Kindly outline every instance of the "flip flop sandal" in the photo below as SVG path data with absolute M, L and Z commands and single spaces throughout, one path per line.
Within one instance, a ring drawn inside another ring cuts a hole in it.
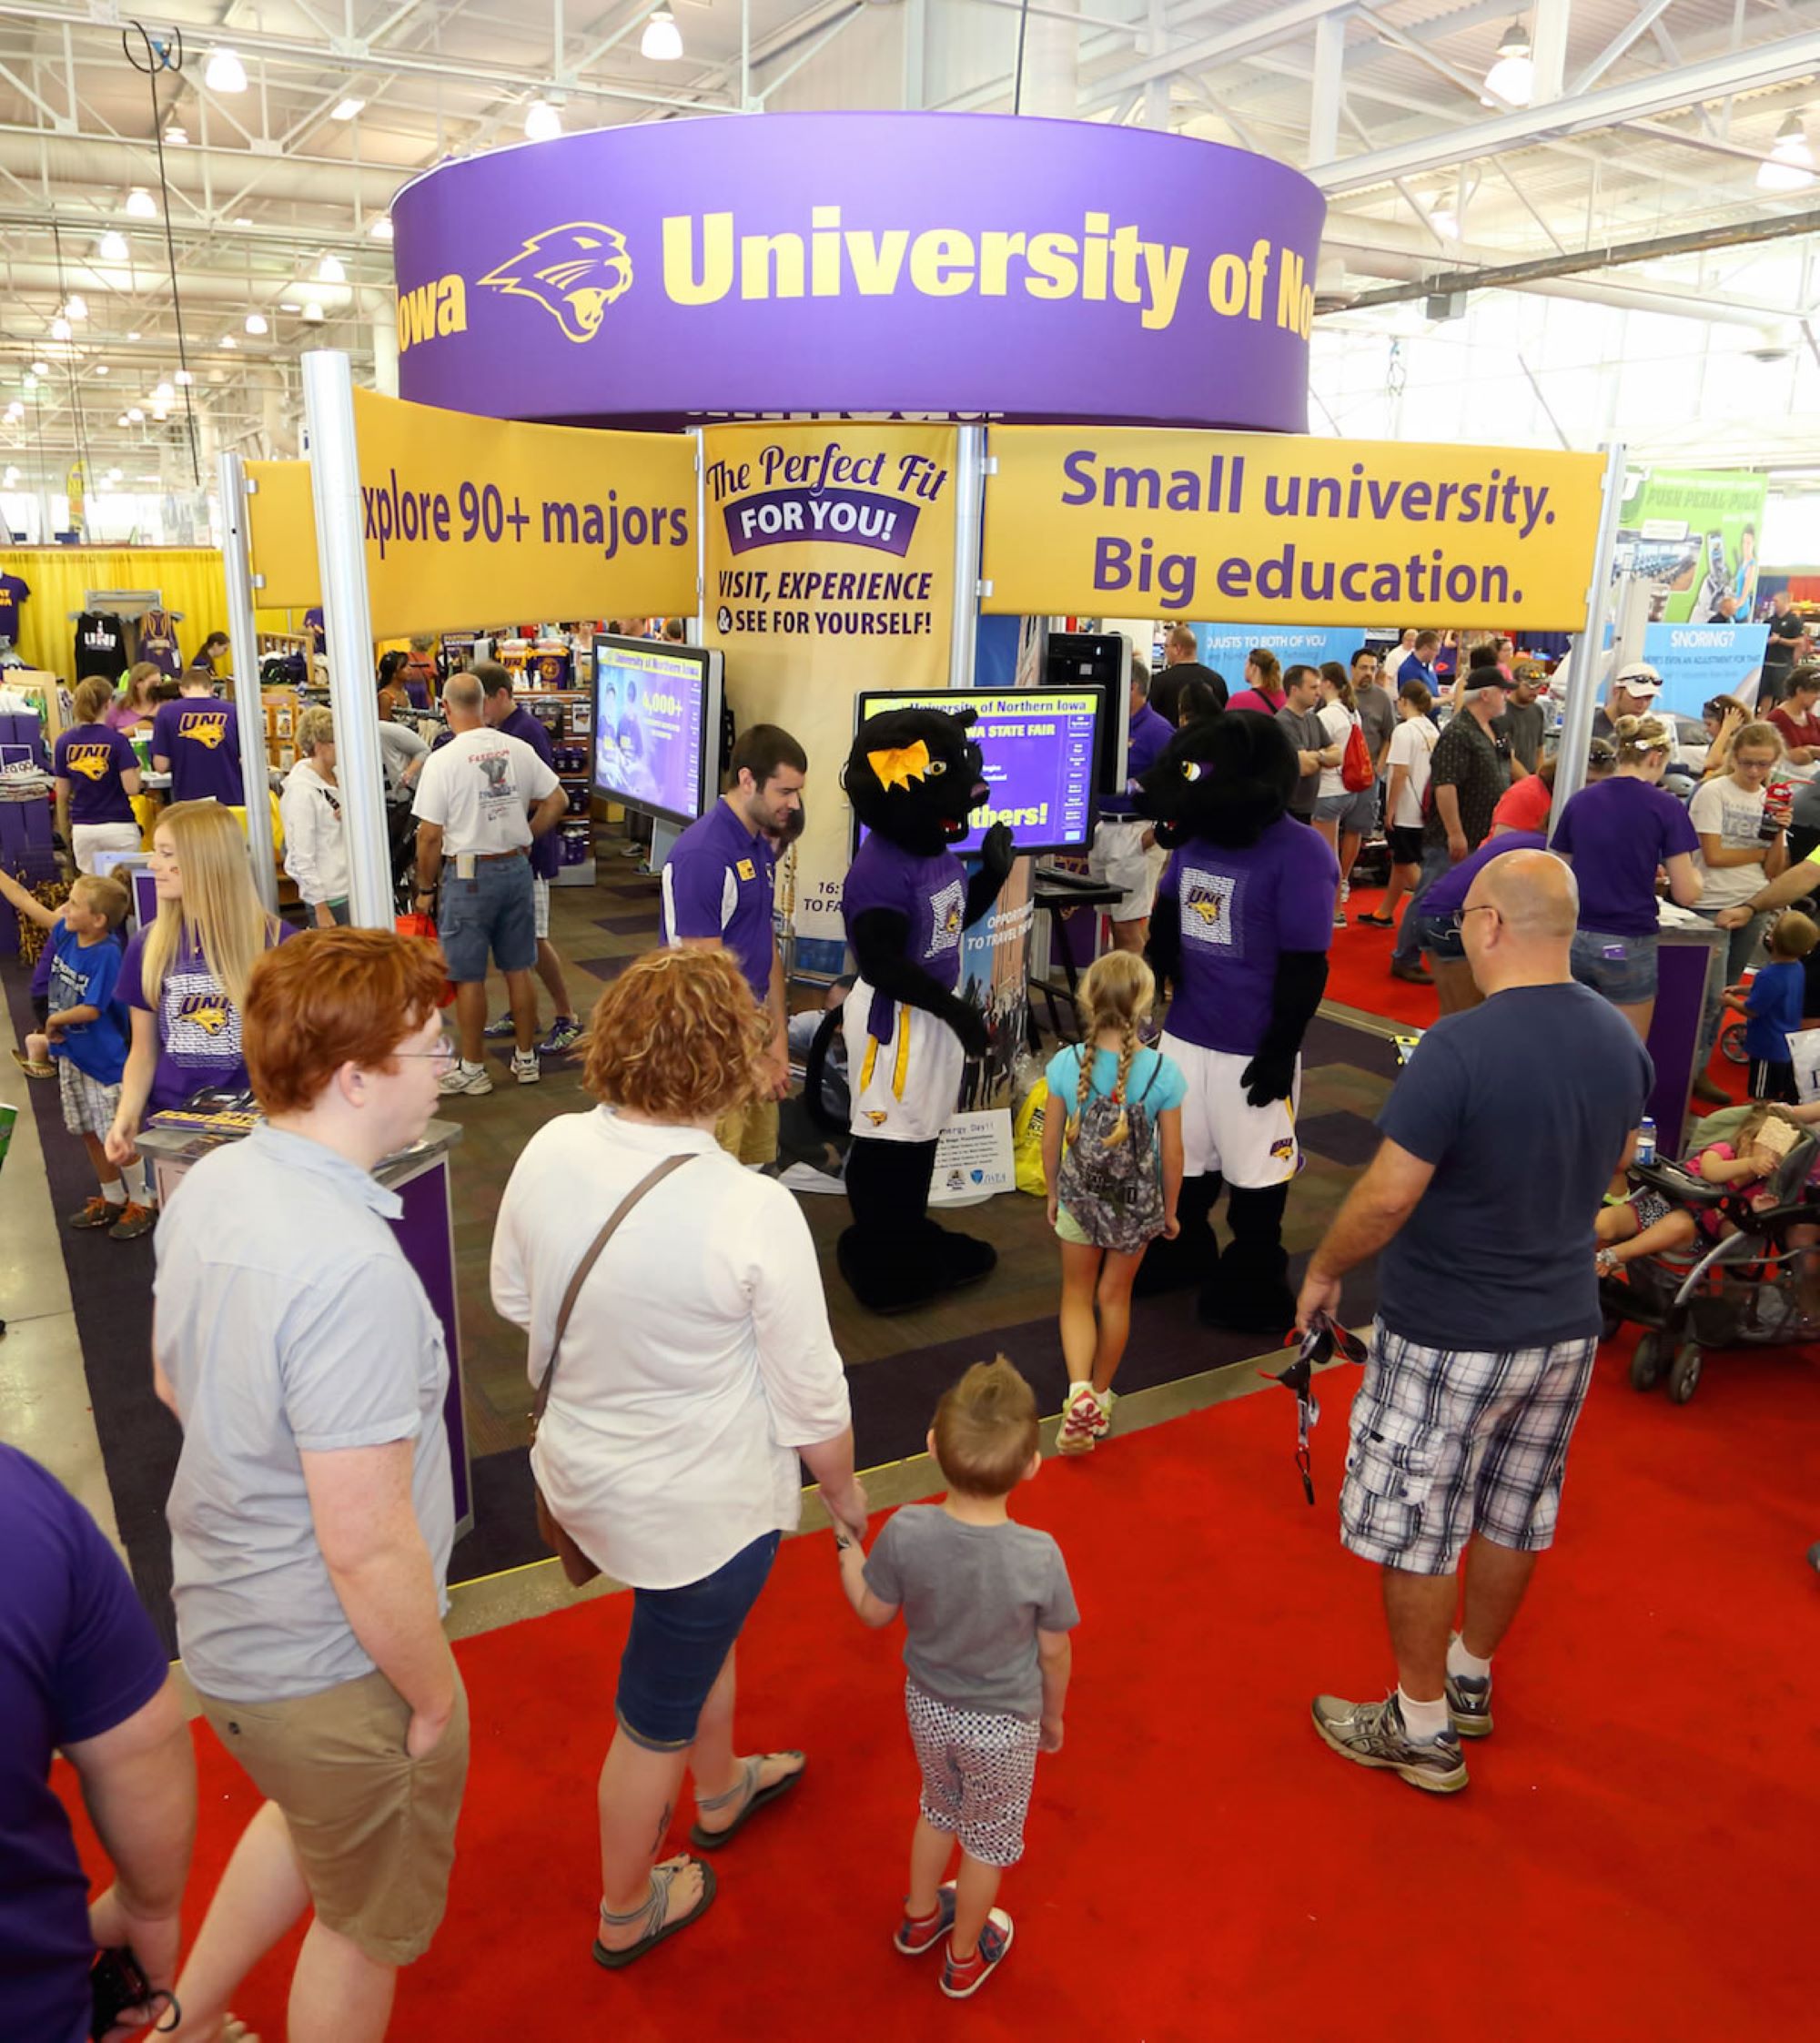
M 27 1057 L 24 1051 L 15 1047 L 11 1053 L 14 1061 L 19 1069 L 28 1077 L 40 1079 L 57 1077 L 56 1063 L 48 1061 L 35 1061 Z
M 722 1808 L 743 1795 L 747 1798 L 733 1822 L 721 1831 L 708 1831 L 698 1822 L 690 1829 L 690 1843 L 699 1850 L 712 1851 L 725 1846 L 760 1809 L 792 1791 L 806 1769 L 803 1765 L 765 1788 L 757 1786 L 758 1775 L 764 1758 L 805 1757 L 799 1752 L 790 1751 L 742 1760 L 744 1774 L 741 1782 L 724 1794 L 706 1799 L 696 1797 L 698 1813 Z
M 694 1923 L 705 1913 L 715 1898 L 717 1881 L 712 1866 L 703 1866 L 703 1889 L 695 1906 L 685 1914 L 670 1920 L 666 1913 L 670 1889 L 678 1874 L 691 1862 L 684 1854 L 652 1867 L 650 1896 L 642 1906 L 621 1916 L 601 1908 L 602 1923 L 618 1927 L 643 1921 L 647 1926 L 645 1934 L 630 1946 L 612 1950 L 596 1938 L 592 1950 L 595 1961 L 607 1969 L 620 1969 L 631 1964 L 672 1935 Z

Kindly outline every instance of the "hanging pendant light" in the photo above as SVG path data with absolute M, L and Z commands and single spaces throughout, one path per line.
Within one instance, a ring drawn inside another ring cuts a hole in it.
M 150 191 L 144 187 L 134 187 L 129 192 L 124 208 L 128 217 L 149 220 L 157 218 L 157 205 Z
M 116 230 L 110 230 L 100 237 L 97 246 L 97 252 L 103 260 L 115 263 L 125 263 L 130 259 L 130 248 L 124 235 Z
M 1508 26 L 1497 47 L 1497 59 L 1487 72 L 1481 103 L 1487 106 L 1522 107 L 1529 106 L 1533 96 L 1534 68 L 1531 38 L 1521 18 Z
M 531 102 L 526 112 L 523 132 L 527 140 L 536 142 L 557 138 L 563 133 L 560 111 L 556 104 L 542 96 Z
M 1759 166 L 1755 177 L 1756 188 L 1770 193 L 1785 193 L 1804 189 L 1815 183 L 1815 159 L 1799 116 L 1792 112 L 1779 126 L 1768 158 Z
M 649 61 L 672 61 L 682 58 L 684 54 L 682 40 L 674 15 L 668 7 L 660 7 L 654 11 L 646 24 L 641 39 L 640 54 Z
M 248 82 L 243 62 L 232 48 L 219 48 L 211 53 L 205 68 L 204 82 L 208 89 L 226 95 L 237 95 L 247 91 Z

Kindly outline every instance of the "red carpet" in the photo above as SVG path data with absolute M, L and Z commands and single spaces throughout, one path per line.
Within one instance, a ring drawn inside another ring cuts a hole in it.
M 915 1794 L 894 1634 L 865 1633 L 846 1612 L 825 1536 L 788 1543 L 742 1649 L 743 1741 L 809 1751 L 805 1785 L 723 1856 L 721 1898 L 705 1922 L 621 1977 L 589 1959 L 596 1876 L 593 1797 L 627 1606 L 622 1597 L 487 1635 L 459 1648 L 472 1699 L 476 1754 L 450 1914 L 432 1955 L 404 1977 L 393 2037 L 473 2043 L 828 2035 L 894 2041 L 957 2031 L 996 2039 L 1291 2039 L 1744 2038 L 1810 2032 L 1820 1964 L 1812 1930 L 1820 1751 L 1812 1696 L 1820 1589 L 1803 1555 L 1820 1531 L 1820 1404 L 1810 1359 L 1790 1351 L 1714 1360 L 1687 1409 L 1631 1392 L 1618 1350 L 1608 1351 L 1571 1468 L 1562 1540 L 1500 1664 L 1496 1736 L 1469 1752 L 1472 1785 L 1443 1802 L 1348 1765 L 1320 1745 L 1306 1716 L 1312 1693 L 1379 1694 L 1390 1679 L 1372 1573 L 1337 1547 L 1334 1502 L 1352 1371 L 1330 1377 L 1316 1444 L 1317 1510 L 1304 1508 L 1292 1464 L 1293 1408 L 1274 1391 L 1117 1441 L 1084 1462 L 1047 1464 L 1022 1507 L 1063 1542 L 1084 1610 L 1064 1754 L 1041 1762 L 1026 1862 L 1005 1884 L 1018 1937 L 1004 1970 L 963 2013 L 941 2000 L 934 1959 L 905 1961 L 889 1947 Z M 202 1731 L 203 1828 L 192 1892 L 198 1912 L 252 1804 L 243 1778 Z M 288 1962 L 277 1955 L 246 1985 L 238 2008 L 279 2043 Z
M 1398 931 L 1359 925 L 1357 918 L 1361 912 L 1376 912 L 1382 898 L 1382 889 L 1355 887 L 1347 906 L 1349 926 L 1334 929 L 1326 998 L 1390 1020 L 1421 1028 L 1433 1025 L 1439 1012 L 1434 988 L 1393 978 L 1388 967 Z M 1406 907 L 1407 895 L 1398 905 L 1399 921 Z

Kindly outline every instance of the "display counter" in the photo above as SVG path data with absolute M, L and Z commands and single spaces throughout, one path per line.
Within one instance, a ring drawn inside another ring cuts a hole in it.
M 472 1488 L 465 1420 L 463 1373 L 455 1279 L 450 1152 L 462 1137 L 459 1124 L 432 1119 L 416 1147 L 383 1162 L 374 1174 L 380 1184 L 401 1198 L 404 1211 L 390 1224 L 410 1263 L 420 1278 L 443 1330 L 450 1374 L 443 1417 L 450 1448 L 457 1538 L 471 1529 L 473 1522 Z M 162 1208 L 193 1164 L 220 1144 L 240 1138 L 258 1122 L 256 1113 L 225 1113 L 188 1116 L 186 1125 L 150 1125 L 140 1133 L 138 1147 L 154 1171 L 157 1200 Z

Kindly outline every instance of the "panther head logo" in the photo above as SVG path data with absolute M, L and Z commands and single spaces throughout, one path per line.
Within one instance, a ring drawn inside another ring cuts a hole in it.
M 224 711 L 184 716 L 178 723 L 178 734 L 210 750 L 217 749 L 224 742 L 227 733 L 227 722 Z
M 618 230 L 592 222 L 574 222 L 553 228 L 527 238 L 518 252 L 478 280 L 481 285 L 537 300 L 556 319 L 567 339 L 579 343 L 592 339 L 600 329 L 605 309 L 630 288 L 634 276 L 624 238 Z
M 223 1004 L 204 1001 L 193 1006 L 185 1006 L 180 1017 L 210 1037 L 219 1037 L 228 1030 L 229 1023 L 228 1011 Z
M 1217 896 L 1196 898 L 1189 905 L 1191 910 L 1208 928 L 1218 922 L 1220 911 L 1220 902 Z

